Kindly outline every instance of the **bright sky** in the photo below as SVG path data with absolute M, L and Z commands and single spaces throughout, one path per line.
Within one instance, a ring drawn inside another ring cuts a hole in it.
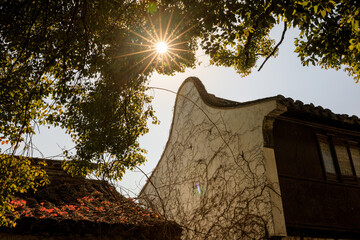
M 248 77 L 242 78 L 231 68 L 209 66 L 208 58 L 199 51 L 198 57 L 202 64 L 194 69 L 189 69 L 185 72 L 170 76 L 165 76 L 154 74 L 151 79 L 149 86 L 165 88 L 176 92 L 181 84 L 187 77 L 196 76 L 203 82 L 208 92 L 214 94 L 219 97 L 240 102 L 244 102 L 280 94 L 307 103 L 312 103 L 316 106 L 320 105 L 331 110 L 335 113 L 360 116 L 360 85 L 355 83 L 344 71 L 324 70 L 318 67 L 303 67 L 294 52 L 293 38 L 296 34 L 296 30 L 289 30 L 283 43 L 280 47 L 280 52 L 277 58 L 269 60 L 260 72 L 255 71 Z M 150 133 L 144 136 L 140 140 L 142 147 L 148 150 L 147 161 L 141 168 L 148 173 L 154 169 L 168 140 L 176 94 L 158 90 L 152 90 L 150 94 L 154 95 L 153 106 L 160 121 L 160 125 L 150 126 Z M 34 156 L 48 158 L 61 154 L 63 146 L 69 150 L 73 145 L 69 137 L 65 136 L 62 130 L 41 128 L 41 134 L 33 138 L 33 143 L 39 148 L 43 155 L 34 152 Z M 145 183 L 145 179 L 141 173 L 128 171 L 119 185 L 133 192 L 132 196 L 140 192 L 141 188 Z M 282 29 L 274 29 L 274 39 L 279 40 Z

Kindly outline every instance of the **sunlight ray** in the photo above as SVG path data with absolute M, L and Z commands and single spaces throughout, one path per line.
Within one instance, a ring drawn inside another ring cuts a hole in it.
M 189 41 L 184 41 L 182 42 L 170 44 L 168 44 L 169 48 L 175 46 L 186 43 L 189 43 Z
M 134 65 L 132 66 L 136 66 L 140 64 L 146 60 L 147 59 L 154 55 L 156 55 L 155 51 L 154 53 L 152 53 L 147 56 L 143 58 L 137 63 Z
M 166 64 L 165 67 L 167 67 L 170 71 L 171 67 L 170 69 L 170 63 L 168 58 L 166 54 L 163 55 L 163 56 L 165 64 Z
M 172 54 L 178 58 L 184 60 L 184 61 L 188 61 L 188 60 L 182 57 L 174 52 L 173 53 L 170 49 L 168 52 Z
M 151 54 L 150 54 L 142 59 L 141 60 L 140 62 L 134 65 L 135 66 L 143 62 L 147 59 L 154 55 L 155 55 L 155 58 L 157 56 L 155 52 Z
M 139 54 L 148 52 L 152 52 L 154 50 L 152 49 L 146 49 L 148 50 L 144 50 L 135 52 L 122 55 L 114 57 L 114 58 L 118 58 L 130 56 Z
M 156 43 L 158 40 L 149 32 L 151 31 L 149 31 L 144 27 L 142 25 L 142 29 L 146 32 L 149 37 L 150 35 L 151 40 L 152 39 L 151 43 Z
M 196 26 L 197 25 L 194 25 L 192 26 L 183 32 L 178 35 L 174 38 L 169 41 L 168 40 L 168 44 L 170 44 L 174 41 L 181 37 L 182 36 L 186 33 L 188 32 Z
M 155 54 L 156 54 L 155 52 L 150 54 L 149 55 L 144 57 L 138 62 L 127 69 L 124 73 L 126 73 L 130 71 L 138 65 L 142 63 L 147 59 L 154 55 Z
M 153 48 L 154 45 L 152 44 L 146 44 L 132 43 L 125 43 L 125 44 L 133 46 L 136 46 L 149 47 Z
M 183 49 L 177 48 L 170 48 L 169 46 L 168 51 L 171 50 L 173 50 L 187 52 L 192 52 L 192 50 Z
M 160 32 L 160 36 L 159 40 L 162 41 L 163 41 L 162 25 L 162 19 L 160 14 L 159 16 L 159 22 Z
M 162 72 L 164 73 L 165 72 L 164 69 L 164 56 L 161 56 L 161 62 Z
M 132 29 L 128 29 L 130 32 L 147 41 L 147 42 L 154 43 L 154 41 L 150 40 L 149 39 L 145 37 L 140 34 L 136 33 L 137 32 L 130 30 Z M 149 36 L 151 37 L 150 33 Z M 145 28 L 144 30 L 146 31 Z
M 160 60 L 158 57 L 156 60 L 155 68 L 157 69 L 159 64 Z
M 165 61 L 167 64 L 168 69 L 171 70 L 171 61 L 169 60 L 169 56 L 171 55 L 165 54 L 164 53 Z
M 160 40 L 158 35 L 154 24 L 151 19 L 149 15 L 148 16 L 149 20 L 155 35 L 157 43 L 158 42 L 160 41 Z
M 136 34 L 138 33 L 131 31 L 129 28 L 129 31 L 137 35 L 138 36 L 139 36 L 149 42 L 153 44 L 157 42 L 158 40 L 149 32 L 151 31 L 149 31 L 139 22 L 140 27 L 142 28 L 151 39 L 151 40 L 148 39 L 139 34 Z M 152 23 L 150 18 L 149 15 L 149 13 L 147 16 L 151 23 Z M 137 20 L 136 22 L 138 22 Z
M 163 58 L 164 56 L 159 54 L 156 56 L 158 56 L 156 64 L 156 68 L 158 68 L 159 64 L 160 66 L 163 74 L 164 72 L 164 67 Z
M 185 18 L 185 16 L 184 16 L 175 27 L 170 34 L 168 38 L 165 39 L 166 42 L 168 42 L 172 37 L 184 20 Z
M 160 72 L 164 73 L 169 70 L 171 72 L 171 67 L 182 69 L 181 61 L 189 61 L 181 56 L 182 52 L 194 52 L 191 50 L 186 50 L 189 46 L 190 41 L 179 40 L 183 36 L 196 26 L 196 24 L 186 29 L 179 29 L 182 27 L 185 20 L 185 16 L 181 18 L 179 22 L 173 22 L 174 11 L 171 11 L 168 16 L 167 23 L 165 23 L 160 14 L 158 20 L 147 14 L 148 22 L 146 29 L 145 26 L 141 26 L 141 31 L 143 35 L 132 30 L 128 31 L 143 39 L 143 43 L 136 42 L 134 43 L 125 43 L 128 45 L 139 46 L 147 49 L 123 55 L 117 57 L 125 57 L 145 53 L 144 57 L 140 61 L 130 68 L 131 69 L 141 63 L 143 68 L 142 73 L 143 73 L 148 69 L 150 65 L 154 63 L 154 67 Z
M 156 53 L 152 53 L 155 55 L 153 57 L 147 65 L 142 72 L 143 74 L 146 70 L 154 60 L 155 58 L 156 56 L 157 58 L 157 54 Z
M 171 53 L 167 52 L 166 55 L 169 56 L 173 63 L 174 62 L 179 68 L 180 70 L 181 68 L 181 66 L 177 63 L 176 59 L 171 56 Z M 169 65 L 170 67 L 170 64 Z
M 166 28 L 164 37 L 164 41 L 166 41 L 167 33 L 168 35 L 168 30 L 169 30 L 173 15 L 174 12 L 172 11 L 169 18 L 168 23 Z

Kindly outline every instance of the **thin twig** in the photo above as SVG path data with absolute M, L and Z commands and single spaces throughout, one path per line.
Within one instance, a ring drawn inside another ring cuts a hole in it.
M 156 193 L 159 198 L 160 204 L 161 202 L 163 212 L 162 214 L 165 219 L 167 219 L 165 205 L 162 198 L 161 197 L 159 192 L 158 191 L 158 190 L 155 185 L 151 180 L 151 176 L 149 177 L 142 169 L 137 166 L 135 166 L 147 179 L 148 181 L 153 187 L 156 192 Z

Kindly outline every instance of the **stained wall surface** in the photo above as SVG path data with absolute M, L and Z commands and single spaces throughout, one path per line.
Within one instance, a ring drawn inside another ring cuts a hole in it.
M 286 235 L 285 224 L 280 199 L 273 196 L 280 196 L 279 190 L 273 149 L 264 149 L 263 128 L 264 117 L 276 108 L 276 100 L 270 98 L 255 102 L 241 103 L 228 102 L 207 94 L 201 83 L 196 79 L 189 79 L 180 87 L 175 105 L 173 121 L 169 139 L 162 156 L 148 183 L 141 192 L 140 197 L 150 205 L 184 227 L 183 239 L 258 239 L 270 236 L 281 236 Z M 265 168 L 271 168 L 275 171 L 267 172 Z

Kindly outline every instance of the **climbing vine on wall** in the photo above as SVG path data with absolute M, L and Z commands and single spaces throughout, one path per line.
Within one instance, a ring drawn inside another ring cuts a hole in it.
M 268 239 L 271 226 L 271 205 L 269 191 L 274 186 L 266 178 L 262 146 L 262 142 L 249 141 L 249 135 L 258 130 L 261 126 L 245 130 L 245 126 L 241 126 L 235 131 L 228 126 L 226 116 L 220 111 L 209 113 L 202 104 L 185 97 L 177 102 L 174 121 L 170 138 L 160 163 L 150 179 L 146 190 L 141 193 L 140 198 L 155 211 L 159 211 L 169 219 L 174 220 L 183 227 L 183 239 Z

